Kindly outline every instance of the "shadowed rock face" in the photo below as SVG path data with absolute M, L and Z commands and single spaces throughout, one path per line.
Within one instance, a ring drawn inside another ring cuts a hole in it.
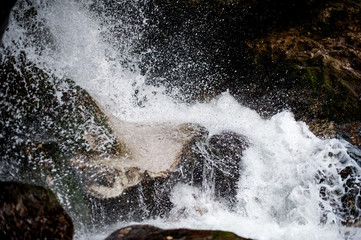
M 15 5 L 16 1 L 17 0 L 4 0 L 6 1 L 1 1 L 0 6 L 0 44 L 4 32 L 6 29 L 7 28 L 9 15 L 12 8 Z
M 9 182 L 0 182 L 0 239 L 65 239 L 69 240 L 72 239 L 74 232 L 73 224 L 71 219 L 59 203 L 54 193 L 44 188 L 21 183 Z
M 214 195 L 222 201 L 225 201 L 227 205 L 231 208 L 235 205 L 239 179 L 241 175 L 241 169 L 243 152 L 249 145 L 248 140 L 245 136 L 231 132 L 223 132 L 212 136 L 199 148 L 195 149 L 187 155 L 185 155 L 185 158 L 193 159 L 197 159 L 194 164 L 192 179 L 192 185 L 200 187 L 207 185 L 211 187 Z
M 175 1 L 155 0 L 145 11 L 149 24 L 139 45 L 151 50 L 145 54 L 142 60 L 143 68 L 148 77 L 148 84 L 165 85 L 170 93 L 175 89 L 180 93 L 178 97 L 185 101 L 201 100 L 207 101 L 226 89 L 245 105 L 257 110 L 261 115 L 268 117 L 284 109 L 291 109 L 297 119 L 305 121 L 310 125 L 321 121 L 334 122 L 335 137 L 339 132 L 355 145 L 360 146 L 361 137 L 353 132 L 360 127 L 361 114 L 360 83 L 360 37 L 361 27 L 359 18 L 361 7 L 358 1 L 291 0 L 207 1 Z M 323 136 L 324 129 L 312 126 L 315 134 Z
M 208 239 L 219 240 L 251 240 L 249 239 L 240 237 L 230 232 L 218 231 L 197 230 L 185 229 L 170 229 L 166 230 L 162 229 L 149 225 L 136 225 L 132 226 L 129 226 L 118 230 L 114 232 L 104 240 L 168 240 L 174 239 L 195 240 L 204 240 Z

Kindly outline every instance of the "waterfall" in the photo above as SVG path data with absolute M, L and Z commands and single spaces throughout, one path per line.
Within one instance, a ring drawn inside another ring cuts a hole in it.
M 358 151 L 345 141 L 336 139 L 321 139 L 312 134 L 304 122 L 296 121 L 292 113 L 286 110 L 265 118 L 235 99 L 227 89 L 208 101 L 189 101 L 188 91 L 194 87 L 195 91 L 201 92 L 220 76 L 213 72 L 207 75 L 207 71 L 211 66 L 209 59 L 203 56 L 202 47 L 188 42 L 186 38 L 168 41 L 179 44 L 178 49 L 200 55 L 199 59 L 182 58 L 182 52 L 168 60 L 173 62 L 176 57 L 181 64 L 166 69 L 161 76 L 145 62 L 172 64 L 164 59 L 156 59 L 158 50 L 148 41 L 154 28 L 147 15 L 149 11 L 157 12 L 156 5 L 144 0 L 114 1 L 72 0 L 27 0 L 18 1 L 10 16 L 9 26 L 3 37 L 3 44 L 0 50 L 3 62 L 7 55 L 19 58 L 25 53 L 27 60 L 46 73 L 62 79 L 70 79 L 87 91 L 107 111 L 123 122 L 148 124 L 166 122 L 178 124 L 193 123 L 204 126 L 209 132 L 209 137 L 225 132 L 231 132 L 247 137 L 248 145 L 238 166 L 240 178 L 235 182 L 237 191 L 231 206 L 215 196 L 212 177 L 205 179 L 202 186 L 177 183 L 171 192 L 170 199 L 173 205 L 168 215 L 142 221 L 159 227 L 172 228 L 220 229 L 234 232 L 242 236 L 258 239 L 358 239 L 361 235 L 361 229 L 346 226 L 341 224 L 348 215 L 342 209 L 341 195 L 348 191 L 347 180 L 353 179 L 358 187 L 361 173 L 360 165 L 350 155 L 350 151 Z M 99 226 L 94 229 L 81 229 L 76 234 L 76 239 L 103 239 L 113 230 L 135 222 L 119 222 L 109 226 Z M 197 148 L 205 160 L 204 175 L 212 176 L 211 166 L 214 160 L 205 143 Z M 353 171 L 345 180 L 340 175 L 340 171 L 347 168 Z M 193 76 L 199 76 L 198 83 L 193 86 L 186 80 Z M 181 84 L 173 84 L 174 79 L 184 83 L 185 92 Z M 70 87 L 64 83 L 60 88 Z M 358 207 L 361 196 L 358 192 Z

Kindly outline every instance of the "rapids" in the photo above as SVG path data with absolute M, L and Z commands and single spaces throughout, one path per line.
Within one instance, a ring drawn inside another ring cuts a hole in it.
M 335 202 L 320 197 L 320 190 L 323 186 L 331 191 L 337 189 L 345 191 L 337 170 L 345 166 L 354 166 L 361 173 L 360 167 L 347 153 L 348 142 L 335 139 L 319 139 L 311 133 L 305 123 L 295 121 L 291 112 L 285 110 L 268 119 L 262 118 L 257 112 L 244 106 L 233 98 L 227 91 L 206 103 L 184 103 L 172 97 L 179 90 L 175 89 L 166 93 L 164 86 L 155 86 L 146 84 L 147 75 L 141 72 L 138 65 L 143 54 L 134 51 L 143 33 L 147 28 L 147 19 L 143 16 L 142 7 L 145 0 L 115 1 L 111 4 L 106 1 L 79 0 L 75 1 L 69 0 L 31 1 L 18 1 L 11 15 L 8 29 L 3 36 L 2 56 L 6 51 L 15 56 L 24 51 L 29 60 L 47 72 L 63 78 L 70 78 L 87 91 L 108 111 L 123 121 L 149 123 L 169 122 L 176 123 L 197 123 L 206 127 L 210 136 L 227 130 L 244 135 L 249 139 L 250 146 L 244 153 L 241 169 L 241 178 L 238 184 L 237 205 L 231 210 L 212 197 L 211 186 L 200 189 L 185 185 L 179 184 L 173 189 L 171 198 L 174 205 L 169 217 L 142 221 L 164 228 L 176 228 L 183 227 L 201 229 L 218 229 L 232 231 L 241 236 L 258 239 L 361 239 L 361 230 L 342 226 L 335 207 L 341 204 L 339 199 L 335 196 Z M 122 222 L 100 228 L 76 231 L 76 239 L 102 239 L 109 235 L 111 231 L 130 224 Z M 332 179 L 332 183 L 328 185 L 317 180 L 322 177 Z M 22 17 L 24 13 L 33 16 L 30 21 Z

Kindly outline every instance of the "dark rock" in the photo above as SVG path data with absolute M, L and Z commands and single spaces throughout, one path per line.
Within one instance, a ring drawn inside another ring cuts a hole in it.
M 74 232 L 72 220 L 59 203 L 54 193 L 42 187 L 13 182 L 0 182 L 0 238 L 5 239 L 72 239 Z
M 162 229 L 149 225 L 133 225 L 118 230 L 114 232 L 104 240 L 169 240 L 173 239 L 196 240 L 207 240 L 205 239 L 224 240 L 228 239 L 231 240 L 246 240 L 249 238 L 243 238 L 236 235 L 234 233 L 222 231 L 195 230 L 187 229 L 167 229 L 169 230 Z
M 342 223 L 346 225 L 346 226 L 361 227 L 361 211 L 360 198 L 361 192 L 360 194 L 361 184 L 361 176 L 356 166 L 347 166 L 340 171 L 339 174 L 343 182 L 343 186 L 345 190 L 345 193 L 341 195 L 341 206 L 339 210 L 342 218 L 343 218 Z
M 7 28 L 9 15 L 13 6 L 15 5 L 16 1 L 17 0 L 6 0 L 0 2 L 0 42 L 1 42 L 3 34 L 6 29 Z
M 166 135 L 155 135 L 158 136 L 164 136 L 160 139 L 167 139 L 167 135 L 175 136 L 180 135 L 175 139 L 181 143 L 181 151 L 174 160 L 171 156 L 168 161 L 174 162 L 170 169 L 164 169 L 160 172 L 145 170 L 142 166 L 134 167 L 122 170 L 117 168 L 113 162 L 109 161 L 110 168 L 116 171 L 115 175 L 117 182 L 113 185 L 103 186 L 104 191 L 100 194 L 96 192 L 89 192 L 87 197 L 91 206 L 94 222 L 103 222 L 110 223 L 121 220 L 126 221 L 139 221 L 158 216 L 163 217 L 167 215 L 173 206 L 170 200 L 170 195 L 173 187 L 179 182 L 190 183 L 193 173 L 192 168 L 199 159 L 193 159 L 183 157 L 194 150 L 197 143 L 205 141 L 208 133 L 204 128 L 197 125 L 189 125 L 185 128 L 181 125 L 179 130 L 184 133 L 179 135 L 174 131 L 166 131 Z M 105 171 L 104 176 L 106 177 L 112 174 L 112 171 Z M 146 146 L 141 145 L 141 147 L 146 148 Z M 155 149 L 149 149 L 150 152 Z M 172 143 L 170 139 L 168 142 Z M 108 192 L 112 195 L 107 194 Z
M 347 140 L 360 147 L 360 138 L 357 134 L 361 117 L 361 104 L 360 99 L 361 91 L 360 58 L 361 60 L 360 46 L 361 23 L 358 16 L 361 12 L 361 7 L 357 1 L 349 1 L 324 1 L 312 17 L 281 31 L 277 30 L 268 35 L 258 38 L 247 43 L 254 56 L 253 60 L 263 73 L 270 67 L 280 76 L 287 80 L 288 88 L 280 87 L 285 90 L 287 106 L 294 112 L 297 119 L 301 119 L 312 125 L 314 121 L 318 122 L 323 121 L 334 122 L 336 134 L 345 136 Z M 311 126 L 312 130 L 318 127 Z M 263 89 L 259 85 L 257 89 Z M 293 81 L 289 82 L 290 76 Z M 319 136 L 324 136 L 323 132 Z M 316 129 L 315 134 L 319 133 Z
M 170 95 L 175 95 L 185 101 L 201 100 L 206 101 L 227 90 L 243 104 L 256 110 L 263 116 L 268 117 L 284 109 L 292 110 L 296 118 L 307 122 L 322 121 L 334 122 L 336 134 L 342 131 L 337 127 L 361 120 L 361 114 L 360 35 L 361 24 L 359 18 L 361 8 L 357 0 L 337 1 L 312 0 L 308 1 L 295 0 L 289 1 L 280 0 L 218 1 L 167 1 L 157 0 L 146 6 L 144 13 L 147 18 L 147 25 L 139 45 L 139 51 L 148 50 L 142 60 L 143 70 L 149 84 L 162 85 L 167 88 Z
M 118 142 L 113 135 L 104 115 L 89 94 L 77 86 L 70 79 L 60 79 L 40 69 L 26 59 L 25 53 L 15 57 L 4 56 L 0 68 L 0 127 L 2 131 L 0 135 L 0 165 L 1 163 L 0 178 L 4 181 L 16 181 L 29 182 L 48 187 L 61 196 L 64 202 L 69 203 L 66 206 L 78 224 L 88 220 L 88 212 L 84 197 L 84 187 L 70 159 L 76 156 L 113 155 L 119 154 Z
M 230 208 L 235 205 L 237 191 L 241 168 L 243 152 L 248 146 L 248 141 L 246 137 L 232 132 L 223 132 L 223 133 L 211 136 L 208 140 L 204 147 L 207 152 L 202 151 L 197 158 L 199 159 L 196 163 L 193 174 L 195 176 L 193 183 L 195 185 L 207 185 L 212 186 L 215 196 L 227 201 Z
M 208 146 L 212 156 L 212 160 L 215 166 L 215 176 L 214 180 L 215 184 L 215 190 L 216 196 L 227 197 L 235 197 L 237 189 L 236 187 L 240 177 L 241 167 L 241 163 L 243 152 L 248 146 L 248 142 L 245 136 L 239 135 L 235 133 L 231 132 L 225 132 L 218 135 L 214 135 L 210 138 L 208 142 Z
M 170 199 L 173 187 L 178 183 L 183 183 L 198 187 L 208 191 L 208 187 L 212 186 L 210 189 L 218 200 L 226 203 L 231 209 L 235 204 L 236 200 L 237 184 L 240 176 L 242 153 L 248 146 L 247 140 L 244 136 L 236 134 L 232 132 L 227 132 L 212 136 L 206 141 L 207 132 L 203 131 L 198 131 L 191 140 L 183 147 L 181 159 L 173 169 L 159 176 L 155 176 L 143 171 L 139 168 L 133 169 L 129 169 L 128 177 L 123 177 L 122 173 L 117 175 L 116 179 L 124 179 L 123 188 L 116 196 L 98 195 L 91 192 L 88 196 L 93 211 L 92 215 L 96 222 L 112 222 L 121 220 L 124 221 L 138 221 L 159 216 L 163 217 L 167 217 L 173 205 Z M 111 193 L 117 192 L 120 188 L 114 186 L 109 188 L 114 188 Z M 131 180 L 135 175 L 138 180 L 134 184 Z M 110 172 L 106 171 L 104 174 L 109 176 Z M 133 183 L 127 187 L 126 183 Z
M 341 158 L 339 162 L 330 165 L 329 167 L 336 167 L 339 176 L 335 176 L 332 174 L 327 174 L 327 171 L 320 171 L 317 177 L 315 178 L 319 180 L 320 187 L 320 196 L 322 200 L 329 203 L 332 208 L 333 213 L 338 215 L 340 223 L 346 226 L 357 227 L 361 227 L 361 218 L 360 193 L 361 186 L 360 163 L 358 156 L 361 155 L 361 151 L 353 146 L 349 144 L 348 149 L 349 156 L 352 158 L 347 157 Z M 327 213 L 321 218 L 321 222 L 327 222 Z M 321 209 L 323 209 L 323 204 L 321 200 L 320 205 Z

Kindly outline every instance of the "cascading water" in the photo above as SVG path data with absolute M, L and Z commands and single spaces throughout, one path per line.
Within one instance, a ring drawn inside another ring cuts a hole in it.
M 361 237 L 361 229 L 343 226 L 342 223 L 348 215 L 342 209 L 341 196 L 347 191 L 346 181 L 352 178 L 342 179 L 339 172 L 347 167 L 352 168 L 357 185 L 361 172 L 360 166 L 348 155 L 349 143 L 334 139 L 322 140 L 314 136 L 308 129 L 305 123 L 295 121 L 291 113 L 287 111 L 282 112 L 269 119 L 264 119 L 255 112 L 239 103 L 226 91 L 209 102 L 188 104 L 179 102 L 170 96 L 179 94 L 175 87 L 170 92 L 161 85 L 155 86 L 146 84 L 147 75 L 141 74 L 138 63 L 152 48 L 140 52 L 136 49 L 144 32 L 147 31 L 148 21 L 143 12 L 147 1 L 94 1 L 90 0 L 78 1 L 65 0 L 61 1 L 30 1 L 19 1 L 13 10 L 7 31 L 4 35 L 1 53 L 3 57 L 7 54 L 18 57 L 24 52 L 28 60 L 44 71 L 62 78 L 70 78 L 87 91 L 108 111 L 123 121 L 150 123 L 162 122 L 183 123 L 197 123 L 203 125 L 209 132 L 209 136 L 228 130 L 247 137 L 249 146 L 243 153 L 240 169 L 240 179 L 238 183 L 236 199 L 231 209 L 221 201 L 217 200 L 212 193 L 212 186 L 207 185 L 202 188 L 179 183 L 172 189 L 171 200 L 174 206 L 168 216 L 144 221 L 161 227 L 170 228 L 184 227 L 202 229 L 219 229 L 231 231 L 243 236 L 258 239 L 357 239 Z M 111 226 L 90 230 L 79 230 L 76 234 L 76 239 L 101 239 L 107 236 L 111 230 L 130 224 L 122 222 Z M 203 66 L 203 70 L 207 68 L 207 62 L 202 63 L 186 60 L 189 65 Z M 211 179 L 203 184 L 211 184 Z M 199 146 L 201 152 L 206 150 Z M 356 201 L 360 201 L 360 194 Z

